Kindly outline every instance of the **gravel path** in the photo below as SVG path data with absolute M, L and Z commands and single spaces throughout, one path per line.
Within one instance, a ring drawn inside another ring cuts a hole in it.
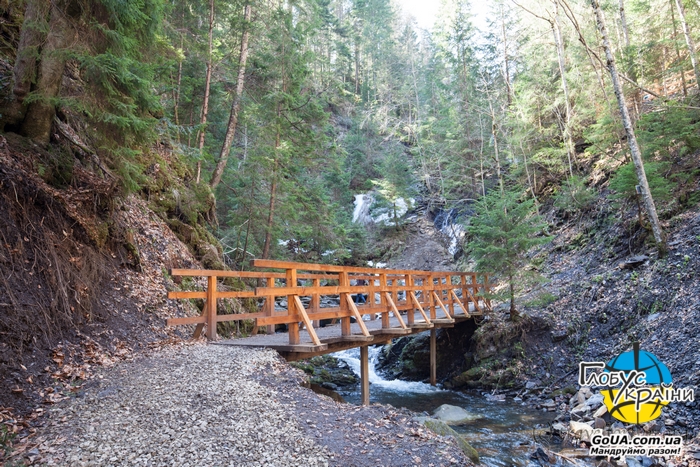
M 62 403 L 52 408 L 46 426 L 39 431 L 46 441 L 40 448 L 42 465 L 81 466 L 305 466 L 350 466 L 466 465 L 467 461 L 456 447 L 445 439 L 425 431 L 412 421 L 411 413 L 386 406 L 359 407 L 338 403 L 300 387 L 301 372 L 288 366 L 274 351 L 199 344 L 160 351 L 155 355 L 124 363 L 99 374 L 77 398 Z

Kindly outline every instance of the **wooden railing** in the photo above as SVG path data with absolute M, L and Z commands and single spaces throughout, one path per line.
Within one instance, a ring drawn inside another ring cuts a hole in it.
M 489 291 L 488 275 L 466 272 L 443 272 L 377 269 L 268 260 L 253 260 L 253 267 L 280 270 L 284 272 L 229 271 L 174 269 L 169 272 L 173 276 L 207 277 L 206 291 L 172 291 L 168 293 L 168 299 L 205 299 L 204 309 L 200 316 L 168 319 L 168 326 L 196 324 L 195 337 L 199 337 L 205 324 L 207 339 L 216 339 L 216 323 L 237 320 L 255 320 L 255 330 L 260 326 L 269 326 L 268 331 L 276 324 L 287 324 L 289 331 L 289 345 L 299 345 L 300 322 L 305 328 L 314 345 L 322 345 L 314 329 L 320 320 L 341 320 L 341 339 L 348 340 L 372 339 L 363 320 L 363 315 L 369 315 L 372 321 L 380 314 L 382 334 L 401 333 L 402 329 L 432 327 L 431 323 L 453 323 L 456 316 L 469 317 L 474 314 L 479 315 L 492 307 L 484 293 Z M 257 312 L 233 314 L 218 314 L 217 300 L 228 298 L 253 298 L 262 299 Z M 255 281 L 258 285 L 251 290 L 235 291 L 218 291 L 219 278 L 236 278 Z M 321 307 L 323 296 L 335 296 L 339 301 L 339 306 Z M 276 297 L 286 297 L 287 306 L 285 311 L 274 310 Z M 359 324 L 361 335 L 351 335 L 351 317 Z M 366 295 L 366 303 L 355 303 L 353 296 Z M 391 327 L 390 314 L 396 318 L 398 325 Z M 350 285 L 364 279 L 366 285 Z M 308 307 L 303 306 L 302 297 L 307 297 Z M 416 320 L 416 309 L 423 318 Z

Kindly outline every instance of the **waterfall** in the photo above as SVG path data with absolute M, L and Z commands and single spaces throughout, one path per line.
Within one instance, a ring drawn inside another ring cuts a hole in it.
M 375 203 L 373 192 L 362 194 L 358 194 L 354 195 L 353 223 L 360 223 L 365 225 L 374 223 L 389 226 L 393 225 L 396 221 L 394 217 L 402 218 L 415 204 L 415 199 L 411 198 L 406 199 L 402 198 L 398 198 L 392 203 L 376 206 L 371 214 L 370 210 Z
M 425 383 L 396 380 L 386 380 L 381 376 L 376 373 L 376 365 L 379 353 L 381 352 L 382 346 L 369 346 L 369 380 L 372 385 L 380 387 L 388 391 L 400 393 L 431 393 L 444 391 Z M 334 353 L 333 356 L 347 363 L 354 373 L 360 376 L 360 348 L 356 348 Z
M 353 218 L 352 222 L 354 223 L 359 222 L 363 224 L 367 224 L 373 222 L 373 221 L 369 213 L 369 210 L 374 200 L 370 194 L 357 194 L 353 196 L 355 197 L 354 205 Z
M 456 209 L 453 208 L 447 211 L 440 211 L 438 215 L 435 217 L 434 224 L 437 230 L 449 238 L 450 242 L 448 249 L 449 253 L 454 256 L 459 250 L 461 242 L 465 234 L 465 230 L 462 224 L 458 222 L 456 222 L 458 214 Z

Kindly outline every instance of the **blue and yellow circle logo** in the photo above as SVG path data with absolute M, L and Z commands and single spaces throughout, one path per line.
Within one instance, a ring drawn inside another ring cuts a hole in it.
M 640 424 L 653 420 L 660 416 L 662 408 L 670 403 L 665 394 L 672 384 L 672 377 L 668 368 L 652 353 L 640 350 L 639 343 L 635 343 L 633 351 L 625 352 L 610 360 L 605 366 L 604 373 L 615 373 L 624 375 L 622 383 L 616 387 L 609 386 L 602 390 L 605 404 L 611 416 L 622 422 Z

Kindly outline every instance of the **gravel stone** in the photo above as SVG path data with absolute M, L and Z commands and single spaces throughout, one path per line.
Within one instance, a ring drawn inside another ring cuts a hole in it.
M 463 465 L 470 464 L 453 442 L 428 432 L 411 419 L 411 412 L 380 405 L 360 407 L 339 403 L 301 387 L 304 373 L 289 366 L 272 350 L 200 344 L 162 349 L 155 354 L 103 370 L 77 396 L 52 407 L 44 425 L 37 430 L 44 441 L 39 447 L 42 465 L 183 467 L 191 466 L 272 467 L 362 466 Z

